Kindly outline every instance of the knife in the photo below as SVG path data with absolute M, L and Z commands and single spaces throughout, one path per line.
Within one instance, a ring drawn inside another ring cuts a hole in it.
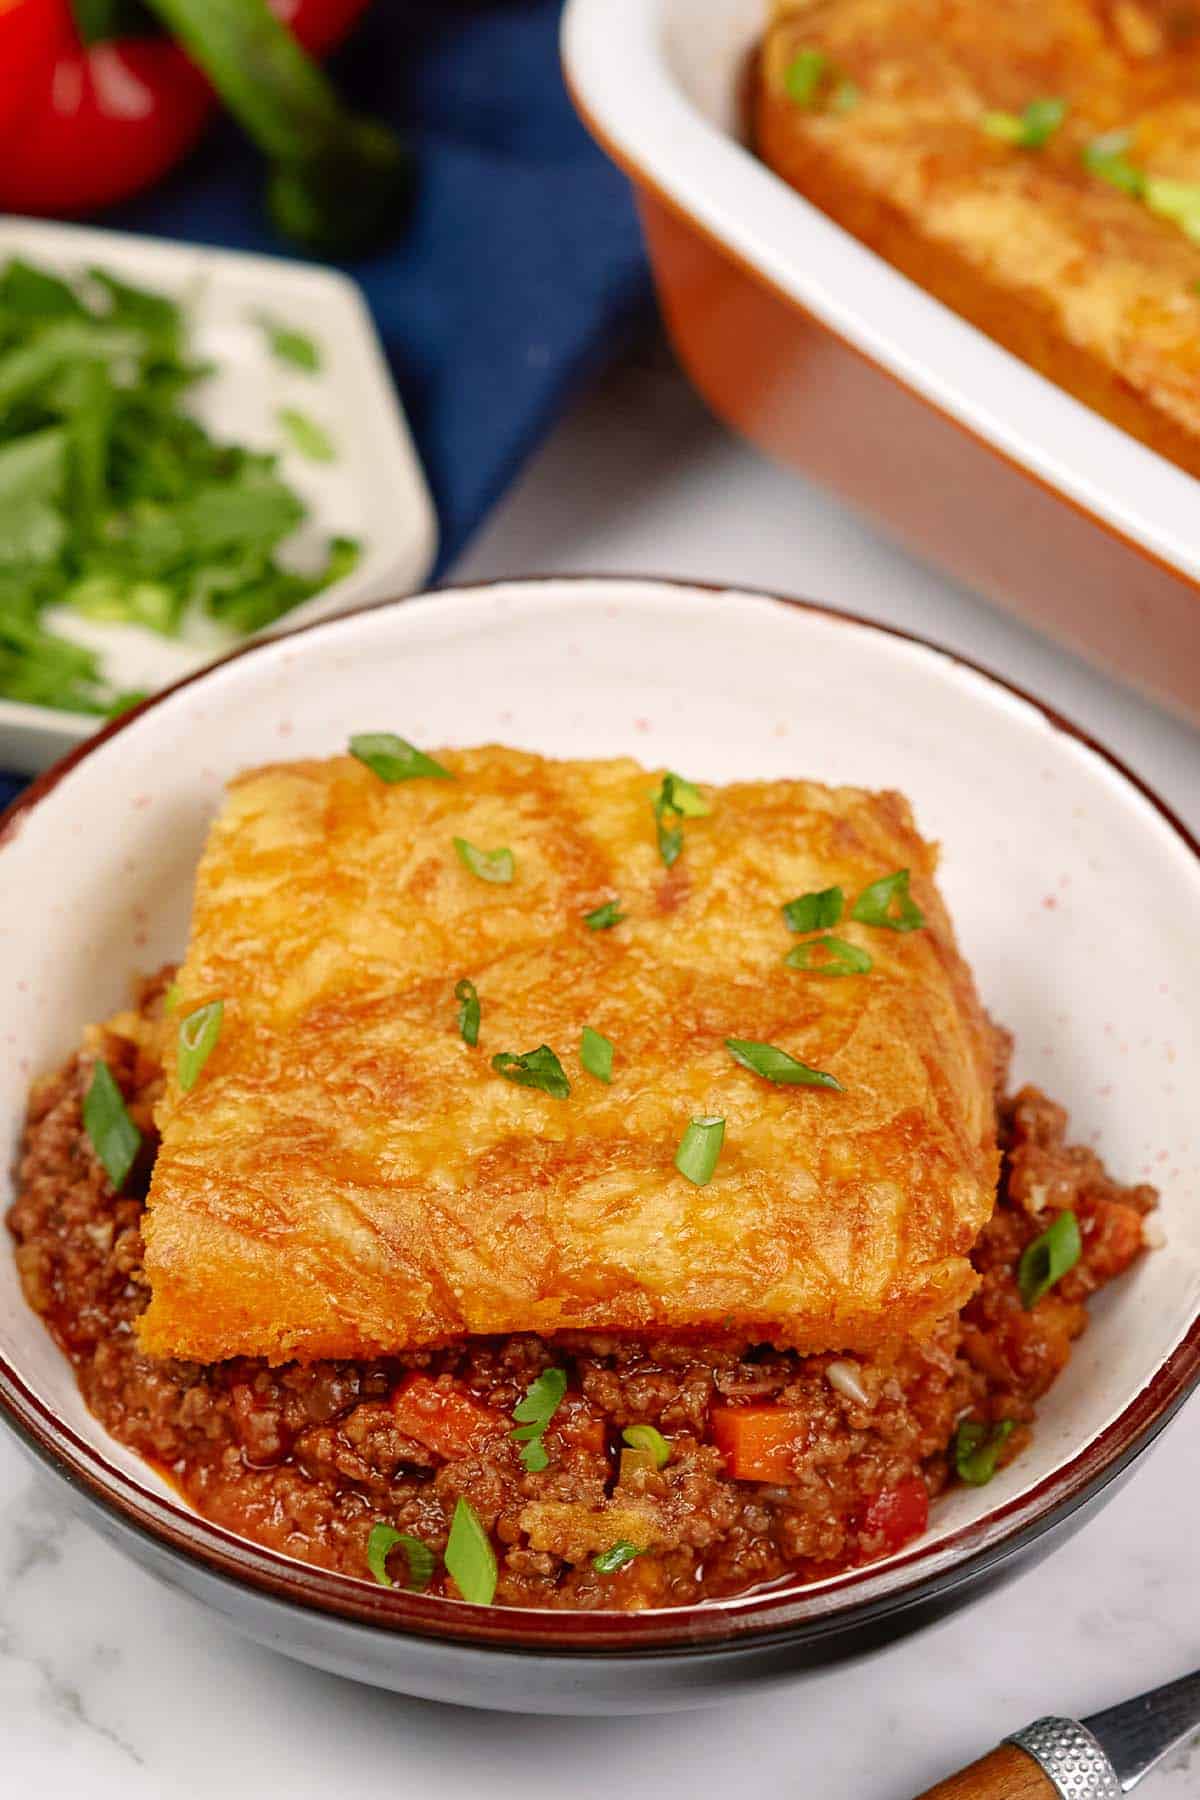
M 981 1760 L 928 1790 L 918 1800 L 1120 1800 L 1172 1751 L 1200 1731 L 1200 1675 L 1198 1671 L 1082 1720 L 1046 1716 L 1016 1733 Z

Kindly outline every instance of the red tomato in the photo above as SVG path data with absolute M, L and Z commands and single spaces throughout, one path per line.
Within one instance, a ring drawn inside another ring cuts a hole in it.
M 887 1553 L 894 1552 L 925 1530 L 928 1522 L 929 1504 L 928 1494 L 923 1481 L 916 1476 L 905 1479 L 894 1487 L 883 1489 L 869 1505 L 863 1517 L 861 1530 L 866 1535 L 882 1537 Z
M 52 63 L 58 41 L 58 29 L 53 11 L 40 0 L 0 0 L 0 139 L 4 135 L 9 123 L 27 103 L 32 85 L 43 80 Z
M 322 56 L 339 45 L 367 6 L 370 0 L 268 0 L 271 9 L 289 28 L 304 48 L 314 56 Z
M 0 14 L 0 133 L 5 149 L 0 158 L 0 207 L 18 211 L 76 214 L 119 200 L 151 184 L 170 168 L 197 138 L 214 103 L 208 83 L 173 41 L 166 38 L 131 39 L 85 47 L 78 38 L 68 0 L 19 0 Z M 40 55 L 29 57 L 15 98 L 8 78 L 6 29 L 16 31 L 15 20 L 32 10 L 40 13 Z

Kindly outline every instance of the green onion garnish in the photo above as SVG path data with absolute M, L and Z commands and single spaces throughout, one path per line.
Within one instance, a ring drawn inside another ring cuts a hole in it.
M 543 1045 L 532 1051 L 521 1054 L 505 1052 L 492 1056 L 492 1067 L 506 1079 L 520 1086 L 542 1090 L 554 1098 L 565 1099 L 570 1095 L 570 1084 L 559 1059 L 549 1046 Z
M 833 112 L 843 115 L 849 113 L 858 105 L 861 98 L 860 91 L 856 83 L 847 77 L 843 77 L 836 86 L 830 100 L 830 108 Z
M 184 1092 L 191 1092 L 220 1036 L 223 1019 L 223 1000 L 217 999 L 195 1010 L 179 1022 L 177 1044 L 177 1069 L 180 1088 Z
M 593 931 L 607 930 L 622 922 L 626 916 L 620 909 L 620 903 L 616 900 L 610 900 L 584 915 L 584 924 Z
M 1144 186 L 1144 202 L 1151 212 L 1178 225 L 1190 239 L 1200 240 L 1200 184 L 1152 176 L 1147 176 Z
M 481 1008 L 476 986 L 470 980 L 463 978 L 458 981 L 454 990 L 455 999 L 459 1002 L 457 1021 L 461 1036 L 468 1045 L 474 1047 L 478 1042 L 481 1018 Z
M 318 345 L 312 337 L 261 312 L 256 315 L 256 321 L 266 335 L 271 353 L 275 357 L 309 373 L 319 371 L 321 360 Z
M 801 933 L 832 927 L 840 922 L 844 907 L 844 893 L 839 885 L 830 888 L 805 894 L 783 905 L 782 911 L 785 922 L 790 930 Z
M 787 966 L 822 976 L 837 977 L 866 974 L 872 969 L 872 958 L 867 952 L 845 940 L 831 935 L 823 935 L 798 944 L 782 958 Z
M 625 1444 L 632 1449 L 649 1452 L 653 1457 L 657 1467 L 661 1469 L 667 1465 L 671 1456 L 671 1447 L 668 1441 L 657 1428 L 649 1424 L 636 1424 L 623 1430 L 622 1437 Z
M 514 1409 L 512 1416 L 519 1426 L 508 1435 L 522 1445 L 522 1460 L 527 1472 L 540 1472 L 547 1467 L 549 1459 L 542 1440 L 545 1432 L 566 1391 L 567 1381 L 566 1372 L 558 1367 L 546 1370 L 531 1383 L 522 1399 Z
M 481 850 L 460 837 L 453 837 L 453 844 L 460 862 L 470 873 L 487 882 L 498 884 L 507 884 L 513 881 L 515 870 L 515 859 L 511 850 L 507 848 L 499 848 L 493 851 Z
M 1141 197 L 1145 187 L 1146 178 L 1143 171 L 1125 156 L 1131 140 L 1129 131 L 1118 130 L 1106 133 L 1090 141 L 1081 152 L 1083 162 L 1088 171 L 1119 190 L 1135 198 Z
M 748 1040 L 726 1039 L 726 1046 L 735 1061 L 752 1072 L 776 1084 L 789 1085 L 816 1086 L 842 1092 L 842 1084 L 832 1075 L 813 1068 L 773 1045 Z
M 784 72 L 784 84 L 788 97 L 801 107 L 810 108 L 815 104 L 829 66 L 829 59 L 822 51 L 811 48 L 799 50 Z
M 434 1573 L 435 1561 L 433 1553 L 422 1540 L 410 1534 L 402 1533 L 381 1522 L 372 1526 L 367 1545 L 367 1559 L 370 1570 L 377 1582 L 390 1588 L 395 1585 L 387 1569 L 388 1556 L 397 1547 L 402 1547 L 408 1564 L 408 1580 L 404 1585 L 412 1590 L 421 1591 L 428 1587 Z
M 1018 1265 L 1018 1285 L 1023 1306 L 1029 1310 L 1068 1272 L 1077 1264 L 1082 1253 L 1082 1242 L 1077 1219 L 1072 1211 L 1061 1211 L 1047 1230 L 1027 1246 Z
M 97 1060 L 82 1109 L 83 1121 L 88 1137 L 116 1192 L 120 1192 L 141 1146 L 142 1136 L 130 1117 L 120 1089 L 106 1062 Z
M 903 933 L 922 928 L 925 922 L 924 915 L 909 893 L 910 870 L 902 869 L 878 879 L 862 891 L 851 911 L 851 918 L 858 922 Z
M 995 1475 L 1000 1452 L 1015 1428 L 1014 1420 L 1002 1420 L 990 1426 L 976 1421 L 965 1421 L 958 1426 L 953 1445 L 955 1465 L 959 1478 L 970 1485 L 981 1486 L 987 1484 Z
M 673 772 L 668 772 L 663 778 L 659 788 L 651 797 L 656 826 L 658 846 L 661 859 L 670 868 L 683 848 L 683 834 L 681 828 L 665 823 L 668 818 L 698 818 L 708 816 L 712 809 L 695 784 Z
M 368 733 L 354 736 L 349 740 L 349 752 L 386 783 L 392 784 L 423 777 L 447 780 L 455 779 L 451 772 L 403 738 L 390 733 Z
M 337 454 L 333 441 L 325 428 L 307 414 L 294 407 L 280 408 L 277 414 L 278 422 L 297 451 L 309 460 L 326 463 L 335 462 Z
M 610 1084 L 612 1080 L 614 1046 L 610 1040 L 589 1026 L 584 1026 L 581 1033 L 580 1060 L 585 1071 L 601 1082 Z
M 171 981 L 163 992 L 163 1010 L 167 1013 L 174 1012 L 178 1004 L 180 996 L 180 990 L 177 982 Z
M 592 1560 L 594 1569 L 601 1574 L 610 1574 L 616 1572 L 640 1555 L 644 1554 L 643 1550 L 627 1540 L 620 1540 L 606 1550 L 595 1555 Z
M 1031 101 L 1019 115 L 1002 111 L 992 111 L 984 114 L 981 122 L 982 128 L 987 135 L 1022 149 L 1037 149 L 1043 147 L 1062 125 L 1067 113 L 1067 103 L 1060 98 L 1042 98 Z
M 457 1502 L 444 1555 L 445 1564 L 464 1600 L 483 1605 L 490 1604 L 494 1596 L 498 1578 L 497 1562 L 490 1538 L 473 1507 L 465 1498 L 460 1497 Z
M 710 1116 L 692 1119 L 684 1133 L 674 1158 L 675 1168 L 696 1186 L 704 1186 L 710 1181 L 717 1165 L 725 1135 L 725 1122 L 723 1118 Z

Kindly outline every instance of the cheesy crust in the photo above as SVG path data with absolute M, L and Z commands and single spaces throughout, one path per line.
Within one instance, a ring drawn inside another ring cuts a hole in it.
M 935 857 L 901 796 L 787 780 L 704 789 L 712 813 L 683 821 L 684 850 L 669 869 L 659 857 L 651 799 L 660 779 L 630 761 L 556 762 L 509 748 L 437 752 L 456 779 L 387 784 L 352 758 L 253 770 L 232 783 L 201 860 L 177 1012 L 222 998 L 222 1034 L 193 1090 L 183 1094 L 169 1066 L 144 1240 L 152 1300 L 139 1328 L 147 1352 L 207 1362 L 241 1354 L 270 1358 L 368 1357 L 478 1334 L 572 1329 L 722 1333 L 804 1349 L 863 1348 L 926 1328 L 964 1303 L 975 1285 L 967 1254 L 994 1205 L 997 1175 L 991 1035 L 934 882 Z M 843 921 L 838 934 L 870 951 L 872 973 L 837 980 L 787 969 L 782 902 L 839 883 L 850 901 L 872 880 L 906 866 L 926 927 L 905 934 Z M 844 1091 L 774 1086 L 732 1061 L 726 1037 L 766 1041 L 837 1077 Z M 711 1183 L 693 1187 L 672 1161 L 690 1118 L 724 1116 L 725 1146 Z M 491 1068 L 493 1055 L 553 1047 L 572 1085 L 566 1100 L 511 1083 Z M 516 856 L 511 885 L 482 882 L 454 854 L 453 837 Z M 578 1058 L 585 1024 L 616 1045 L 611 1086 L 585 1073 Z M 454 986 L 463 977 L 476 983 L 483 1015 L 477 1048 L 458 1032 Z M 626 918 L 612 930 L 589 930 L 583 914 L 616 897 Z
M 1195 475 L 1200 468 L 1200 248 L 1180 226 L 1087 169 L 1082 153 L 1093 140 L 1111 132 L 1128 133 L 1127 160 L 1147 175 L 1200 184 L 1200 4 L 1195 0 L 798 0 L 777 0 L 753 99 L 753 137 L 764 160 L 818 207 L 908 276 L 1063 388 Z M 1020 115 L 1033 100 L 1065 101 L 1065 121 L 1040 148 L 1021 149 L 988 136 L 981 123 L 990 111 Z M 824 96 L 808 108 L 788 96 L 786 74 L 801 50 L 817 51 L 853 89 L 854 103 L 842 112 Z

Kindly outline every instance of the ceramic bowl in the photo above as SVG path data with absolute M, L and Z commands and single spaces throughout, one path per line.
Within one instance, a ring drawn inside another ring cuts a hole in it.
M 633 180 L 665 321 L 682 363 L 715 411 L 771 454 L 841 494 L 904 543 L 992 599 L 1193 719 L 1200 719 L 1200 542 L 1193 528 L 1196 481 L 1035 372 L 859 243 L 755 158 L 742 141 L 747 68 L 771 10 L 767 0 L 568 0 L 562 36 L 566 77 L 585 124 Z
M 1200 1146 L 1194 1114 L 1200 1083 L 1200 849 L 1138 781 L 1046 708 L 948 654 L 892 631 L 807 605 L 644 580 L 525 581 L 412 599 L 255 646 L 148 703 L 51 770 L 11 810 L 0 833 L 0 992 L 6 1041 L 0 1075 L 0 1127 L 15 1150 L 30 1076 L 70 1052 L 83 1025 L 123 1003 L 133 974 L 183 950 L 194 867 L 225 779 L 249 764 L 340 751 L 352 731 L 392 728 L 428 746 L 503 741 L 556 755 L 629 754 L 709 780 L 796 775 L 906 790 L 925 833 L 942 841 L 944 888 L 988 1007 L 1017 1033 L 1016 1078 L 1041 1083 L 1070 1107 L 1076 1137 L 1099 1146 L 1119 1176 L 1159 1183 L 1166 1243 L 1099 1299 L 1067 1372 L 1042 1405 L 1033 1445 L 984 1489 L 954 1490 L 935 1505 L 928 1534 L 892 1559 L 806 1587 L 787 1581 L 742 1597 L 634 1615 L 493 1609 L 423 1597 L 312 1569 L 199 1520 L 152 1471 L 110 1439 L 84 1409 L 68 1367 L 21 1298 L 11 1257 L 0 1254 L 0 1412 L 94 1524 L 153 1571 L 258 1640 L 314 1664 L 412 1694 L 515 1710 L 613 1712 L 697 1705 L 747 1681 L 784 1678 L 865 1650 L 971 1598 L 1081 1522 L 1179 1406 L 1200 1372 Z

